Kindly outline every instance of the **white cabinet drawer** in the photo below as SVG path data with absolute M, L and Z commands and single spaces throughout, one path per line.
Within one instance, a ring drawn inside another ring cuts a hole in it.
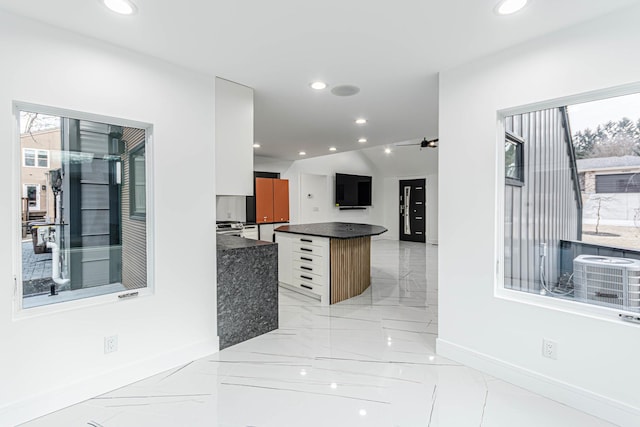
M 319 269 L 324 268 L 326 260 L 323 256 L 306 253 L 295 253 L 294 251 L 292 260 L 294 264 L 297 263 L 304 264 L 317 267 Z
M 293 263 L 294 270 L 304 272 L 306 272 L 318 275 L 325 275 L 325 269 L 323 263 L 312 263 L 301 261 L 294 260 Z
M 298 254 L 309 254 L 322 256 L 326 250 L 325 248 L 304 243 L 300 242 L 294 241 L 292 245 L 295 257 Z
M 296 268 L 295 265 L 292 274 L 292 279 L 295 281 L 301 281 L 314 284 L 321 285 L 325 285 L 328 283 L 327 276 L 320 271 L 310 271 Z M 305 267 L 304 265 L 300 267 Z M 310 266 L 306 268 L 311 268 Z
M 299 280 L 294 282 L 294 286 L 307 291 L 312 292 L 315 294 L 322 296 L 325 294 L 325 286 L 303 280 Z
M 329 240 L 326 238 L 305 235 L 303 236 L 297 236 L 293 239 L 294 245 L 299 244 L 305 246 L 316 246 L 321 248 L 325 248 L 329 246 Z
M 276 241 L 279 245 L 279 280 L 281 286 L 294 290 L 311 297 L 319 298 L 322 305 L 329 305 L 329 286 L 330 280 L 329 265 L 330 261 L 329 250 L 329 239 L 319 237 L 281 232 L 276 232 Z

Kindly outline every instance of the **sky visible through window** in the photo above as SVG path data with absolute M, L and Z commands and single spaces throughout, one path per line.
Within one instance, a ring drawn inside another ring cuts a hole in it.
M 633 121 L 640 119 L 640 93 L 578 104 L 570 105 L 568 108 L 570 119 L 571 130 L 573 133 L 587 129 L 595 130 L 598 125 L 603 125 L 609 121 L 618 121 L 625 116 Z
M 60 117 L 37 113 L 22 111 L 20 113 L 20 134 L 30 133 L 41 131 L 52 129 L 60 127 Z

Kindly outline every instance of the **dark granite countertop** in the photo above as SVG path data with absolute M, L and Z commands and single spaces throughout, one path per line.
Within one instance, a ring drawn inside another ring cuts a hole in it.
M 217 235 L 217 251 L 216 255 L 217 269 L 217 325 L 221 349 L 231 346 L 278 328 L 278 246 L 273 243 L 226 235 Z
M 249 239 L 241 237 L 235 236 L 224 235 L 216 234 L 217 247 L 217 251 L 222 251 L 238 249 L 250 248 L 267 245 L 274 245 L 275 243 L 265 241 Z
M 346 239 L 369 236 L 380 235 L 388 230 L 381 226 L 366 224 L 351 223 L 331 222 L 325 223 L 302 224 L 296 225 L 286 225 L 276 228 L 275 231 L 288 233 L 309 235 L 340 239 Z

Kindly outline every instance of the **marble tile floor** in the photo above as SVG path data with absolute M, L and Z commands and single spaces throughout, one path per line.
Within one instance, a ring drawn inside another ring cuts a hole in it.
M 421 426 L 444 427 L 573 427 L 603 427 L 611 424 L 436 355 L 437 317 L 437 246 L 386 240 L 374 240 L 372 247 L 372 287 L 360 296 L 329 307 L 322 307 L 314 300 L 287 290 L 280 290 L 280 328 L 274 331 L 206 357 L 25 424 L 29 427 L 56 426 L 129 427 L 210 426 L 301 427 L 327 426 L 408 427 Z

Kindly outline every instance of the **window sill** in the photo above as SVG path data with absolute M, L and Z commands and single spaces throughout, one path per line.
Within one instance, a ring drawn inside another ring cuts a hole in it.
M 545 309 L 559 311 L 584 317 L 632 327 L 640 328 L 640 324 L 628 322 L 620 320 L 620 314 L 632 315 L 638 317 L 640 313 L 631 312 L 567 300 L 547 295 L 542 295 L 507 289 L 498 286 L 495 291 L 494 296 L 502 300 L 529 305 Z
M 505 177 L 505 184 L 508 185 L 522 187 L 524 186 L 524 182 L 517 179 Z
M 115 292 L 107 294 L 91 297 L 57 303 L 26 308 L 22 308 L 21 297 L 17 297 L 14 301 L 14 307 L 13 320 L 17 321 L 66 312 L 88 307 L 103 305 L 149 297 L 153 295 L 153 290 L 149 287 L 137 289 Z M 125 295 L 133 292 L 137 292 L 137 296 L 128 298 L 121 298 L 120 295 Z

